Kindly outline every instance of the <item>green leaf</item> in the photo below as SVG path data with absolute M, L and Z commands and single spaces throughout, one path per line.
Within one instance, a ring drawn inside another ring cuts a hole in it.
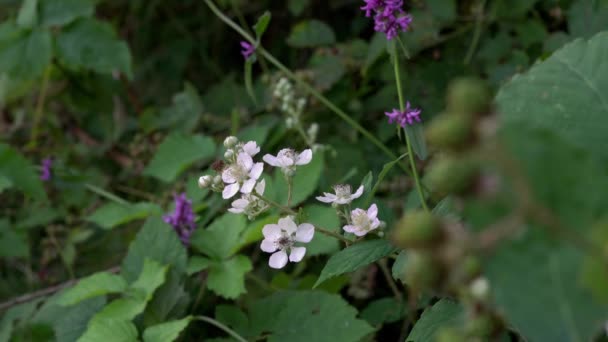
M 7 177 L 3 175 L 0 175 L 0 194 L 5 190 L 11 188 L 13 185 L 12 180 Z
M 242 294 L 246 293 L 245 282 L 245 274 L 253 269 L 252 264 L 248 257 L 242 255 L 238 255 L 226 260 L 212 263 L 209 269 L 209 273 L 207 279 L 207 287 L 218 295 L 228 299 L 235 299 Z
M 114 30 L 109 24 L 90 18 L 83 18 L 77 20 L 60 31 L 56 41 L 56 52 L 60 62 L 71 69 L 78 71 L 82 69 L 91 70 L 104 74 L 110 74 L 115 71 L 121 71 L 129 77 L 132 76 L 131 56 L 129 48 L 125 42 L 118 39 Z
M 269 11 L 265 11 L 263 15 L 259 17 L 257 22 L 256 23 L 253 27 L 256 34 L 256 38 L 259 42 L 260 41 L 268 26 L 270 22 L 271 18 L 271 14 Z
M 106 272 L 100 272 L 80 280 L 75 286 L 64 292 L 58 301 L 58 304 L 68 306 L 76 304 L 87 299 L 113 293 L 120 293 L 127 289 L 127 283 L 120 275 L 116 275 Z
M 321 46 L 335 44 L 335 35 L 331 27 L 319 20 L 312 19 L 300 22 L 294 26 L 287 40 L 287 42 L 290 46 L 300 48 Z
M 295 16 L 300 16 L 303 12 L 310 4 L 310 0 L 288 0 L 287 6 L 291 14 Z
M 424 161 L 428 156 L 428 151 L 425 139 L 424 133 L 423 126 L 419 124 L 412 126 L 406 126 L 405 129 L 406 133 L 408 136 L 414 152 L 418 157 L 419 159 Z
M 164 266 L 153 260 L 149 259 L 145 259 L 143 268 L 141 273 L 138 279 L 130 285 L 130 288 L 142 290 L 146 295 L 148 299 L 151 298 L 154 292 L 158 287 L 164 283 L 168 267 Z
M 182 331 L 188 326 L 192 319 L 191 317 L 187 317 L 180 320 L 171 321 L 156 325 L 146 328 L 143 334 L 143 342 L 172 342 L 176 340 L 179 336 Z
M 335 232 L 339 232 L 340 228 L 340 220 L 336 213 L 335 209 L 328 206 L 314 204 L 304 207 L 304 211 L 305 217 L 304 222 L 308 222 L 316 226 L 320 226 L 328 230 Z M 306 246 L 306 256 L 313 256 L 332 253 L 337 251 L 340 249 L 340 245 L 339 241 L 332 237 L 316 232 L 313 237 L 312 241 Z
M 608 129 L 608 99 L 603 95 L 608 94 L 608 33 L 601 33 L 587 41 L 579 39 L 559 50 L 544 62 L 533 67 L 526 74 L 516 77 L 502 88 L 497 96 L 497 103 L 505 124 L 518 127 L 522 126 L 547 129 L 555 133 L 570 143 L 603 157 L 608 156 L 608 142 L 605 138 L 605 133 Z
M 244 68 L 244 72 L 245 86 L 248 94 L 251 98 L 253 102 L 257 104 L 257 100 L 255 94 L 252 83 L 252 67 L 254 63 L 253 57 L 245 61 Z
M 218 305 L 215 309 L 215 319 L 231 327 L 235 331 L 243 336 L 249 335 L 249 320 L 245 313 L 242 310 L 235 306 L 227 305 Z
M 105 342 L 109 341 L 116 342 L 136 342 L 138 337 L 138 332 L 134 324 L 129 321 L 109 318 L 107 319 L 97 320 L 93 320 L 84 335 L 78 339 L 78 342 Z
M 196 129 L 204 109 L 203 104 L 198 91 L 191 83 L 185 81 L 184 89 L 180 92 L 173 95 L 171 105 L 158 111 L 154 110 L 147 110 L 140 116 L 139 121 L 142 128 L 145 132 L 150 133 L 162 129 L 169 129 L 186 133 L 190 133 Z
M 53 324 L 53 328 L 55 332 L 56 341 L 61 342 L 71 342 L 75 341 L 86 331 L 88 323 L 93 316 L 105 306 L 106 302 L 105 297 L 96 297 L 81 302 L 75 305 L 66 308 L 66 311 L 61 314 Z
M 39 200 L 46 199 L 46 195 L 42 183 L 36 170 L 32 163 L 11 147 L 5 144 L 0 144 L 0 174 L 11 182 L 16 187 L 28 195 Z
M 376 32 L 373 36 L 369 44 L 365 61 L 363 65 L 362 70 L 363 75 L 367 75 L 367 73 L 370 68 L 383 54 L 386 50 L 386 37 L 383 33 Z
M 391 254 L 397 250 L 384 239 L 378 239 L 359 242 L 333 255 L 327 262 L 314 286 L 315 287 L 331 277 L 354 271 L 358 269 L 383 258 Z
M 413 328 L 406 340 L 408 342 L 419 342 L 434 341 L 436 333 L 443 327 L 458 326 L 463 323 L 463 308 L 455 302 L 447 299 L 442 299 L 431 307 L 425 310 L 420 318 Z
M 314 153 L 312 161 L 308 164 L 297 168 L 296 174 L 293 178 L 293 191 L 291 204 L 294 206 L 303 202 L 316 191 L 323 170 L 324 162 L 323 152 L 318 152 Z M 276 197 L 275 200 L 281 203 L 287 203 L 287 193 L 288 185 L 284 175 L 278 168 L 275 172 L 273 185 Z
M 95 6 L 95 0 L 43 0 L 40 4 L 40 10 L 41 24 L 46 27 L 55 26 L 60 26 L 68 24 L 80 17 L 90 17 L 94 14 Z
M 366 199 L 366 207 L 372 201 L 377 190 L 380 185 L 388 173 L 394 166 L 398 164 L 400 160 L 401 160 L 407 156 L 407 152 L 394 160 L 384 165 L 381 171 L 378 175 L 377 180 L 372 189 L 368 193 Z
M 407 307 L 392 297 L 386 297 L 388 298 L 383 298 L 372 301 L 360 314 L 361 318 L 373 325 L 381 325 L 387 323 L 394 323 L 404 318 L 407 312 Z
M 405 283 L 404 274 L 404 270 L 406 263 L 407 257 L 406 259 L 407 254 L 406 251 L 402 251 L 398 254 L 397 258 L 393 264 L 391 272 L 394 279 L 400 280 L 401 282 Z
M 123 261 L 121 272 L 127 281 L 132 282 L 139 276 L 144 265 L 144 260 L 147 258 L 155 261 L 163 265 L 169 265 L 171 269 L 183 274 L 186 270 L 187 262 L 187 254 L 185 249 L 173 229 L 167 224 L 157 217 L 152 217 L 147 220 L 133 242 L 129 246 L 128 254 Z
M 17 257 L 29 257 L 29 246 L 26 239 L 24 235 L 20 235 L 12 229 L 10 224 L 8 220 L 4 219 L 0 219 L 0 258 Z
M 21 30 L 7 22 L 4 26 L 9 33 L 5 35 L 0 34 L 0 70 L 7 73 L 11 79 L 22 80 L 33 80 L 39 78 L 50 63 L 52 55 L 52 40 L 50 32 L 45 30 L 37 29 L 29 31 Z
M 216 151 L 216 146 L 211 138 L 201 135 L 186 135 L 179 133 L 172 133 L 164 139 L 155 154 L 153 158 L 144 171 L 144 174 L 151 176 L 168 183 L 175 181 L 180 174 L 194 163 L 206 160 L 213 157 Z
M 433 16 L 440 22 L 444 24 L 449 24 L 456 20 L 458 15 L 457 10 L 457 5 L 455 0 L 426 0 L 426 5 Z
M 364 321 L 356 318 L 357 311 L 338 295 L 330 294 L 320 291 L 282 291 L 253 303 L 249 311 L 252 330 L 252 336 L 258 336 L 264 333 L 269 333 L 268 342 L 284 341 L 297 342 L 332 342 L 336 341 L 345 342 L 364 340 L 364 336 L 373 332 L 372 327 Z
M 246 218 L 242 215 L 238 215 L 230 213 L 226 213 L 214 221 L 208 228 L 196 230 L 192 237 L 191 242 L 192 247 L 198 251 L 205 254 L 214 259 L 219 260 L 225 259 L 236 253 L 240 243 L 240 237 L 247 225 Z
M 24 28 L 31 28 L 35 26 L 37 22 L 37 12 L 38 0 L 24 0 L 20 9 L 17 18 L 17 22 L 16 20 L 18 26 Z
M 485 267 L 494 296 L 495 302 L 500 310 L 521 334 L 532 341 L 591 341 L 604 324 L 608 310 L 608 306 L 600 304 L 592 295 L 591 291 L 583 287 L 577 279 L 580 273 L 583 257 L 581 251 L 572 246 L 556 242 L 539 227 L 534 226 L 523 236 L 512 242 L 507 243 L 492 254 Z
M 576 0 L 571 6 L 567 13 L 568 21 L 568 30 L 571 36 L 576 37 L 589 38 L 599 32 L 607 29 L 608 15 L 608 1 L 604 0 L 593 1 L 583 0 Z
M 113 202 L 109 202 L 92 213 L 86 220 L 94 223 L 105 229 L 110 229 L 132 221 L 146 218 L 152 215 L 160 215 L 162 212 L 159 206 L 155 204 L 142 202 L 143 203 L 129 204 L 126 205 Z

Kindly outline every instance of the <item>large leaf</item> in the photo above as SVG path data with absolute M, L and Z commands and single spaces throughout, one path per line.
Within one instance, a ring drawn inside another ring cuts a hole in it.
M 179 133 L 172 133 L 162 142 L 153 158 L 145 170 L 144 173 L 168 183 L 175 181 L 179 174 L 194 163 L 200 161 L 214 157 L 216 150 L 216 146 L 211 138 L 200 135 L 186 135 Z
M 24 28 L 31 28 L 36 25 L 38 17 L 37 12 L 38 0 L 24 0 L 18 14 L 17 19 L 17 25 Z
M 388 298 L 383 298 L 372 301 L 366 308 L 361 311 L 361 317 L 374 326 L 386 323 L 392 323 L 404 318 L 407 312 L 406 307 L 403 302 L 400 302 L 393 297 L 386 297 Z
M 191 320 L 191 317 L 186 317 L 186 318 L 179 320 L 167 322 L 149 327 L 144 331 L 143 336 L 143 342 L 170 342 L 174 341 L 178 338 L 180 333 L 187 327 Z
M 106 272 L 99 272 L 81 280 L 73 287 L 63 293 L 59 300 L 59 304 L 64 305 L 73 305 L 87 299 L 112 293 L 120 293 L 127 289 L 127 283 L 120 275 L 116 275 Z
M 37 199 L 46 199 L 46 195 L 41 181 L 32 163 L 25 158 L 15 150 L 6 144 L 0 144 L 0 175 L 1 175 L 10 180 L 13 185 L 28 195 Z
M 576 280 L 580 273 L 583 256 L 580 251 L 571 246 L 555 242 L 538 227 L 534 226 L 527 234 L 499 249 L 486 265 L 487 273 L 496 302 L 500 309 L 517 330 L 532 341 L 590 341 L 603 325 L 608 314 L 608 306 L 601 305 L 593 298 L 590 290 L 583 288 L 581 282 Z
M 57 38 L 56 45 L 58 59 L 64 64 L 70 68 L 76 70 L 86 69 L 105 74 L 109 74 L 115 71 L 120 71 L 129 76 L 132 76 L 131 55 L 129 49 L 126 43 L 118 39 L 113 29 L 109 24 L 89 18 L 83 18 L 74 22 L 61 31 Z
M 116 342 L 137 342 L 138 332 L 134 324 L 129 321 L 109 318 L 107 319 L 93 321 L 83 336 L 78 339 L 78 342 L 105 342 L 109 341 Z
M 19 29 L 10 22 L 6 22 L 4 25 L 0 26 L 0 31 L 4 31 L 0 36 L 0 70 L 7 73 L 12 79 L 27 80 L 32 80 L 40 77 L 45 69 L 51 61 L 52 53 L 52 41 L 50 32 L 45 30 L 37 29 L 26 31 Z
M 608 29 L 608 1 L 604 0 L 588 1 L 590 0 L 576 0 L 569 9 L 568 14 L 568 24 L 569 32 L 572 36 L 577 37 L 589 38 L 598 32 Z
M 436 333 L 443 327 L 454 326 L 461 325 L 464 318 L 462 307 L 453 301 L 446 299 L 442 299 L 431 307 L 425 310 L 422 315 L 413 328 L 406 340 L 406 342 L 419 342 L 434 341 Z
M 600 33 L 587 41 L 580 39 L 567 45 L 553 54 L 550 58 L 534 67 L 526 74 L 516 77 L 501 89 L 497 97 L 498 106 L 504 122 L 509 125 L 521 125 L 544 128 L 556 133 L 570 143 L 589 151 L 595 155 L 608 157 L 608 142 L 605 138 L 605 133 L 608 129 L 608 99 L 605 95 L 608 91 L 608 33 Z
M 169 265 L 171 269 L 181 273 L 185 272 L 187 264 L 187 256 L 186 251 L 173 229 L 167 224 L 157 217 L 153 217 L 148 219 L 129 247 L 128 253 L 123 262 L 121 270 L 122 275 L 130 282 L 134 281 L 140 274 L 146 258 L 153 260 L 163 265 Z
M 381 259 L 386 256 L 391 254 L 398 249 L 392 246 L 385 239 L 377 239 L 375 240 L 370 240 L 357 243 L 333 255 L 328 261 L 314 286 L 316 287 L 324 281 L 335 276 L 354 271 L 369 264 Z
M 209 272 L 207 280 L 207 285 L 209 289 L 221 296 L 230 299 L 234 299 L 246 292 L 245 283 L 245 274 L 253 269 L 252 264 L 248 257 L 241 255 L 237 255 L 227 260 L 210 263 Z
M 157 204 L 149 203 L 123 204 L 114 202 L 110 202 L 99 208 L 88 217 L 87 218 L 88 221 L 95 223 L 103 228 L 108 229 L 136 220 L 146 218 L 151 215 L 158 215 L 162 212 L 160 208 Z
M 106 303 L 105 297 L 95 297 L 81 302 L 75 305 L 68 307 L 66 312 L 56 319 L 53 325 L 57 342 L 74 342 L 85 332 L 89 321 L 94 315 L 96 313 L 101 310 Z
M 244 216 L 230 213 L 227 213 L 216 219 L 207 229 L 198 229 L 193 235 L 191 241 L 192 247 L 214 259 L 218 260 L 222 260 L 227 258 L 234 254 L 240 246 L 240 238 L 242 233 L 247 226 L 247 222 Z
M 301 22 L 294 26 L 287 40 L 288 44 L 294 47 L 312 47 L 324 45 L 329 45 L 335 43 L 335 35 L 331 27 L 321 21 L 313 19 Z
M 284 341 L 297 342 L 303 341 L 328 342 L 341 341 L 339 342 L 360 341 L 365 336 L 373 331 L 372 327 L 364 321 L 356 318 L 357 313 L 356 309 L 348 305 L 340 296 L 318 291 L 287 291 L 277 293 L 269 297 L 254 302 L 249 311 L 252 331 L 252 336 L 258 336 L 263 333 L 271 333 L 267 341 L 272 342 Z
M 43 26 L 56 26 L 65 25 L 80 17 L 89 17 L 93 15 L 95 7 L 95 0 L 44 0 L 39 3 L 40 11 L 40 21 Z

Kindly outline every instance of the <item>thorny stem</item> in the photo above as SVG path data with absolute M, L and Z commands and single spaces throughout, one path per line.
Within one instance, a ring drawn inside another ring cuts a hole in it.
M 396 299 L 400 303 L 401 303 L 403 299 L 403 295 L 399 289 L 398 288 L 388 268 L 387 263 L 387 259 L 385 258 L 381 259 L 378 263 L 383 274 Z
M 397 157 L 392 151 L 372 134 L 364 128 L 357 122 L 314 88 L 295 74 L 285 66 L 259 44 L 256 49 L 257 53 L 262 56 L 277 68 L 309 93 L 316 98 L 334 113 L 352 127 L 360 133 L 367 139 L 381 150 L 391 159 L 396 159 Z M 211 0 L 205 0 L 206 4 L 217 17 L 233 29 L 249 42 L 253 44 L 257 43 L 255 39 L 232 20 L 220 11 Z M 405 164 L 399 162 L 399 166 L 410 176 L 411 172 Z
M 194 316 L 193 319 L 196 320 L 202 321 L 215 326 L 216 327 L 222 330 L 238 341 L 242 342 L 246 342 L 248 341 L 236 332 L 220 322 L 212 318 L 205 316 Z
M 44 108 L 44 105 L 46 97 L 51 70 L 51 66 L 47 66 L 44 72 L 41 88 L 37 101 L 36 110 L 34 116 L 32 129 L 30 138 L 29 147 L 33 149 L 37 147 L 37 140 L 39 129 L 39 123 L 40 123 Z
M 408 132 L 404 128 L 404 133 L 406 142 L 408 155 L 411 169 L 411 174 L 414 179 L 416 189 L 421 203 L 424 208 L 428 213 L 429 209 L 426 203 L 424 194 L 422 188 L 421 182 L 418 175 L 410 138 Z M 401 83 L 399 67 L 399 59 L 396 50 L 393 54 L 393 64 L 397 89 L 399 100 L 400 111 L 405 111 L 405 103 L 401 86 Z
M 465 57 L 464 62 L 465 65 L 470 64 L 480 39 L 482 27 L 483 27 L 484 16 L 484 12 L 486 0 L 480 0 L 478 6 L 479 13 L 477 15 L 477 19 L 473 35 L 473 39 Z

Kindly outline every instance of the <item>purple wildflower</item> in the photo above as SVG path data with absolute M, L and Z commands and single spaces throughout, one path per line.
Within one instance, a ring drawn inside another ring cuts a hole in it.
M 52 168 L 53 162 L 52 158 L 48 157 L 48 158 L 43 159 L 42 164 L 40 179 L 44 181 L 50 181 L 52 177 Z
M 248 59 L 252 56 L 255 51 L 255 46 L 246 41 L 241 41 L 240 44 L 242 48 L 241 54 L 243 55 L 245 59 Z
M 192 202 L 188 200 L 185 193 L 178 195 L 180 196 L 175 195 L 175 208 L 173 213 L 164 216 L 163 218 L 165 222 L 171 225 L 184 245 L 189 246 L 190 238 L 196 227 L 195 222 L 194 224 L 195 216 L 192 207 Z
M 390 124 L 396 123 L 404 128 L 408 125 L 412 125 L 417 122 L 421 122 L 420 113 L 421 115 L 421 110 L 416 108 L 411 108 L 411 105 L 408 101 L 405 110 L 401 111 L 397 109 L 394 109 L 390 112 L 386 112 L 385 114 L 388 118 L 389 125 Z
M 364 0 L 365 4 L 367 4 L 360 9 L 365 11 L 365 16 L 370 17 L 373 12 L 374 24 L 374 30 L 378 32 L 384 32 L 388 40 L 391 40 L 397 36 L 400 31 L 408 31 L 413 18 L 402 9 L 403 4 L 403 0 Z

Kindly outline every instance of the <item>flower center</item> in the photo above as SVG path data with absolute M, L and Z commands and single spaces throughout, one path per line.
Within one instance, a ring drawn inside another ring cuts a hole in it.
M 235 165 L 230 166 L 229 171 L 230 175 L 237 180 L 237 182 L 241 183 L 248 179 L 248 172 L 242 165 L 238 164 L 233 164 Z
M 277 247 L 282 250 L 287 249 L 293 246 L 294 242 L 292 238 L 288 236 L 284 234 L 284 235 L 277 240 L 276 241 Z
M 364 212 L 357 212 L 352 215 L 352 218 L 353 224 L 361 228 L 366 229 L 369 227 L 370 223 L 366 213 Z
M 279 150 L 278 157 L 281 158 L 287 158 L 291 160 L 295 160 L 295 150 L 291 149 L 284 149 L 280 151 Z
M 346 185 L 342 184 L 340 185 L 336 185 L 334 188 L 335 192 L 337 197 L 342 198 L 349 198 L 351 195 L 351 187 L 350 185 Z

